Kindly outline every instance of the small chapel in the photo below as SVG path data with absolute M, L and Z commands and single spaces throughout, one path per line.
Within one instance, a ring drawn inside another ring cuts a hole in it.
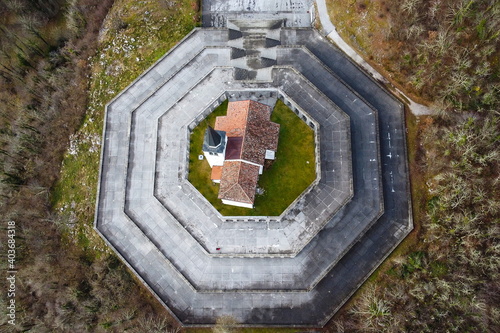
M 249 208 L 253 208 L 259 175 L 263 172 L 265 160 L 274 160 L 277 149 L 280 125 L 269 120 L 273 109 L 269 106 L 252 100 L 228 102 L 227 116 L 217 116 L 214 128 L 209 126 L 206 130 L 202 150 L 212 170 L 211 175 L 212 182 L 221 183 L 218 197 L 224 204 Z

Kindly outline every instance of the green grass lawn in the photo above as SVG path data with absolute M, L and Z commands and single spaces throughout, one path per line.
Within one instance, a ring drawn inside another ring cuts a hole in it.
M 316 179 L 315 166 L 315 154 L 314 131 L 293 113 L 282 101 L 278 100 L 271 116 L 271 121 L 280 124 L 279 143 L 275 162 L 259 177 L 259 186 L 265 190 L 264 194 L 256 195 L 254 209 L 224 205 L 221 200 L 217 198 L 219 190 L 219 185 L 213 183 L 210 179 L 211 169 L 206 159 L 198 160 L 198 155 L 202 154 L 202 147 L 205 131 L 208 125 L 214 126 L 216 117 L 227 113 L 227 101 L 220 106 L 193 130 L 191 137 L 190 151 L 189 180 L 212 204 L 224 216 L 278 216 Z

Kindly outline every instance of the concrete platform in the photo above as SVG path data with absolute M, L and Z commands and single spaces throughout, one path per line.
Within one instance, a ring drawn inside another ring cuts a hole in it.
M 245 1 L 241 0 L 237 1 L 231 0 L 204 0 L 202 4 L 202 22 L 204 27 L 228 27 L 228 21 L 232 19 L 239 19 L 259 21 L 278 20 L 285 20 L 285 27 L 310 27 L 314 16 L 314 6 L 312 0 L 296 0 L 292 1 L 272 0 L 257 0 Z
M 228 315 L 245 325 L 322 326 L 412 228 L 406 156 L 403 105 L 353 64 L 311 28 L 287 28 L 286 24 L 255 24 L 255 18 L 233 12 L 220 29 L 196 29 L 107 106 L 95 227 L 108 243 L 164 305 L 185 325 L 213 324 L 218 317 Z M 301 115 L 318 126 L 320 180 L 289 212 L 279 218 L 247 219 L 225 219 L 218 215 L 186 180 L 186 161 L 189 130 L 225 99 L 253 93 L 282 99 Z M 230 4 L 223 1 L 206 1 L 205 4 Z M 216 255 L 213 250 L 220 245 L 224 252 Z

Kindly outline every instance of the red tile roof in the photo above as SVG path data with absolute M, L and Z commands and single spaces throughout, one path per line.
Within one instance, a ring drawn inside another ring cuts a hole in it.
M 264 165 L 266 149 L 275 151 L 277 150 L 280 125 L 272 122 L 268 118 L 265 120 L 258 117 L 256 112 L 250 112 L 248 119 L 248 123 L 245 135 L 243 139 L 243 143 L 241 159 L 256 163 L 260 165 Z
M 262 165 L 264 164 L 266 150 L 277 150 L 280 125 L 270 121 L 270 116 L 273 109 L 266 105 L 250 100 L 245 101 L 229 102 L 228 107 L 227 116 L 220 116 L 216 118 L 215 129 L 226 132 L 227 138 L 236 137 L 242 137 L 242 146 L 240 156 L 236 159 L 241 159 Z
M 259 166 L 254 165 L 239 161 L 225 161 L 223 166 L 219 194 L 218 198 L 222 199 L 240 202 L 244 203 L 253 204 L 255 198 L 255 194 L 259 173 Z
M 222 171 L 222 166 L 213 166 L 212 169 L 211 176 L 211 180 L 219 180 L 221 179 Z
M 216 117 L 215 130 L 224 131 L 228 139 L 226 147 L 225 161 L 222 167 L 221 182 L 219 193 L 219 198 L 239 202 L 253 204 L 256 190 L 260 167 L 258 165 L 264 165 L 266 150 L 277 150 L 280 125 L 270 121 L 272 107 L 250 100 L 243 101 L 229 102 L 226 116 Z
M 228 102 L 227 116 L 220 116 L 216 118 L 215 129 L 226 132 L 226 137 L 242 137 L 246 128 L 248 114 L 250 101 L 249 100 L 245 101 Z

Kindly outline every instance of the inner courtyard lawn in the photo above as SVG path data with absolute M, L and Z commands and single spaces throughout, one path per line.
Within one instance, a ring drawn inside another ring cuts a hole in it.
M 224 205 L 218 197 L 219 185 L 210 180 L 211 169 L 206 159 L 199 160 L 198 156 L 203 154 L 202 147 L 205 132 L 208 125 L 213 127 L 217 116 L 226 115 L 228 101 L 223 103 L 194 129 L 191 135 L 190 146 L 189 171 L 188 179 L 209 202 L 223 215 L 228 216 L 278 216 L 316 179 L 315 164 L 315 152 L 314 131 L 289 109 L 282 101 L 278 100 L 271 116 L 271 121 L 280 124 L 279 142 L 275 160 L 268 166 L 266 166 L 263 173 L 259 178 L 258 186 L 264 190 L 264 194 L 256 195 L 253 209 Z

